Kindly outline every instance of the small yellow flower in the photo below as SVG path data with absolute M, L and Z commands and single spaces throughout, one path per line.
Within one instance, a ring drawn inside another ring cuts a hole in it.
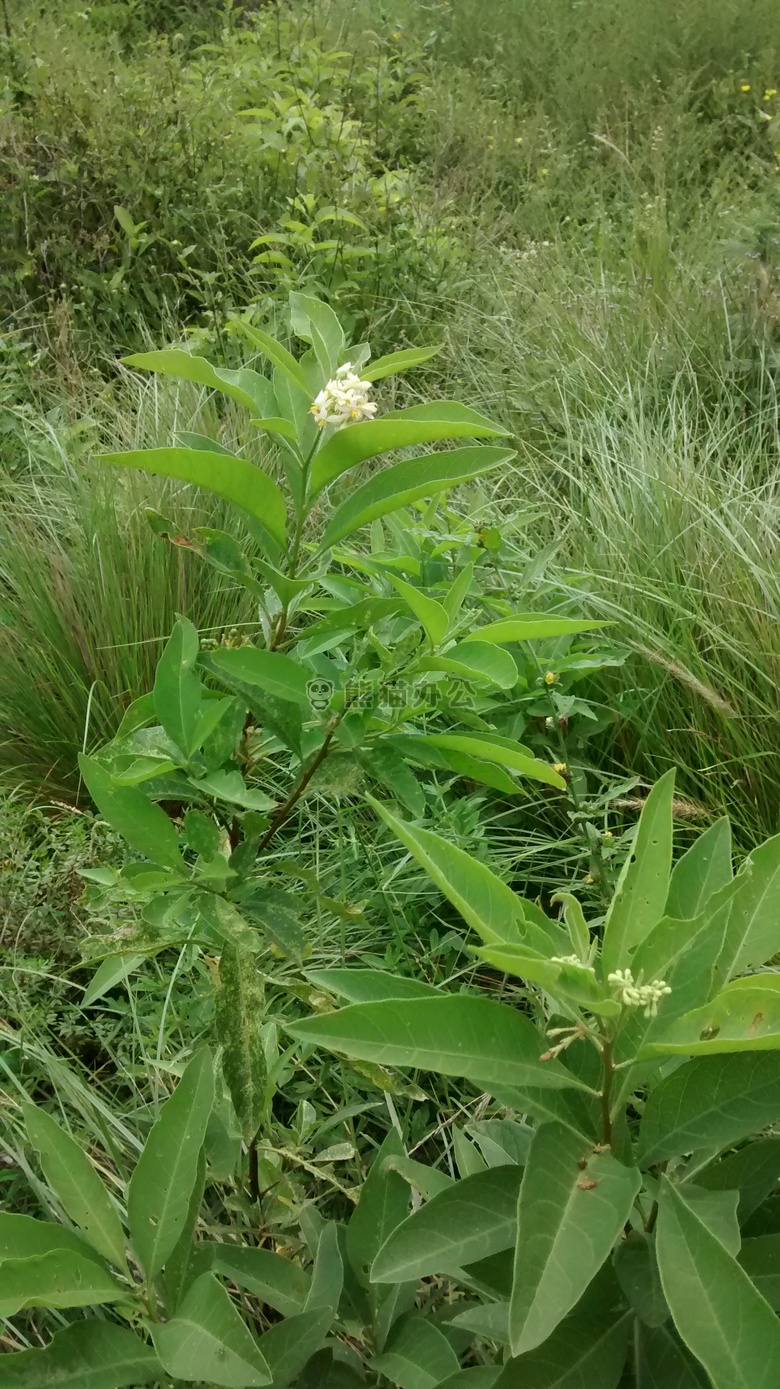
M 515 143 L 519 145 L 523 143 L 523 136 L 519 136 L 515 138 Z
M 563 762 L 555 763 L 553 769 L 560 775 L 565 775 L 568 771 L 568 767 L 567 763 Z
M 539 170 L 540 176 L 545 177 L 549 174 L 549 169 L 546 167 L 544 167 Z
M 772 88 L 767 88 L 764 93 L 764 101 L 769 100 L 774 97 L 778 94 L 778 89 Z
M 401 36 L 401 30 L 397 30 L 393 32 L 392 37 L 395 40 L 400 40 Z
M 544 676 L 544 683 L 549 686 L 556 684 L 559 680 L 560 676 L 556 673 L 548 670 Z
M 614 838 L 613 832 L 610 830 L 605 830 L 602 837 L 604 841 L 609 842 Z
M 585 880 L 586 884 L 591 885 L 593 884 L 595 880 L 593 874 L 588 873 Z
M 751 90 L 751 86 L 748 82 L 740 86 L 740 91 L 743 93 L 749 93 Z

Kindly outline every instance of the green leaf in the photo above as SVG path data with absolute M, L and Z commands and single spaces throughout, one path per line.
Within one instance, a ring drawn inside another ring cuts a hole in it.
M 690 848 L 675 865 L 671 875 L 669 892 L 664 915 L 680 920 L 688 920 L 698 917 L 712 895 L 727 884 L 733 876 L 731 852 L 731 830 L 728 818 L 722 817 L 701 834 Z
M 307 709 L 311 708 L 306 686 L 313 676 L 308 670 L 288 656 L 251 646 L 232 649 L 220 649 L 210 654 L 209 666 L 218 676 L 224 673 L 228 678 L 249 686 L 256 686 L 275 698 L 295 703 Z
M 680 1337 L 706 1369 L 715 1389 L 773 1389 L 780 1381 L 780 1322 L 740 1266 L 688 1206 L 680 1191 L 663 1178 L 659 1202 L 657 1248 L 662 1284 Z
M 264 993 L 263 985 L 249 952 L 226 943 L 221 950 L 215 1004 L 215 1033 L 222 1049 L 222 1070 L 245 1143 L 249 1143 L 256 1137 L 264 1114 L 267 1071 L 262 1030 L 265 1022 Z
M 609 1151 L 596 1151 L 559 1124 L 547 1124 L 538 1129 L 530 1149 L 519 1200 L 515 1275 L 510 1308 L 510 1337 L 514 1356 L 541 1345 L 572 1309 L 608 1257 L 628 1217 L 641 1184 L 639 1170 L 622 1166 Z
M 661 1326 L 669 1319 L 670 1313 L 661 1285 L 656 1256 L 654 1235 L 632 1229 L 618 1245 L 614 1257 L 614 1267 L 622 1292 L 642 1322 L 651 1327 Z
M 207 1174 L 206 1149 L 202 1147 L 199 1154 L 196 1180 L 190 1197 L 186 1219 L 177 1243 L 166 1262 L 164 1281 L 166 1306 L 169 1313 L 173 1313 L 179 1304 L 183 1294 L 196 1275 L 204 1270 L 200 1262 L 201 1246 L 195 1243 L 200 1213 L 205 1191 Z
M 360 1192 L 358 1203 L 350 1219 L 346 1233 L 346 1247 L 349 1261 L 362 1284 L 368 1285 L 368 1272 L 378 1252 L 388 1238 L 407 1216 L 410 1196 L 409 1188 L 403 1177 L 389 1167 L 388 1159 L 405 1157 L 404 1146 L 395 1131 L 391 1130 L 376 1154 Z
M 154 1351 L 129 1330 L 106 1321 L 94 1319 L 75 1322 L 57 1333 L 47 1347 L 4 1355 L 2 1377 L 4 1389 L 133 1389 L 160 1379 L 163 1370 Z
M 517 782 L 500 767 L 465 753 L 435 747 L 421 734 L 409 735 L 391 735 L 384 740 L 409 761 L 421 766 L 437 768 L 493 787 L 511 795 L 519 794 L 520 789 Z
M 425 1320 L 418 1314 L 410 1313 L 403 1317 L 393 1329 L 383 1353 L 372 1362 L 372 1370 L 385 1376 L 401 1389 L 433 1389 L 459 1369 L 458 1359 L 445 1335 L 430 1320 Z
M 102 1269 L 102 1262 L 94 1248 L 68 1228 L 57 1223 L 26 1215 L 0 1211 L 0 1262 L 9 1259 L 25 1259 L 57 1250 L 63 1250 L 79 1254 L 82 1258 L 91 1259 Z
M 673 768 L 659 780 L 648 795 L 641 814 L 632 851 L 626 860 L 605 920 L 602 954 L 604 975 L 632 963 L 632 954 L 662 917 L 669 890 L 672 851 L 674 775 Z
M 93 758 L 79 754 L 79 768 L 85 783 L 102 816 L 124 837 L 132 848 L 157 864 L 170 868 L 184 875 L 187 870 L 179 851 L 177 834 L 171 820 L 160 807 L 153 803 L 137 788 L 120 786 L 110 772 Z
M 474 411 L 455 402 L 442 401 L 412 407 L 388 414 L 379 419 L 357 423 L 337 430 L 324 444 L 315 456 L 311 477 L 313 494 L 317 493 L 340 474 L 367 459 L 398 448 L 433 442 L 441 439 L 499 437 L 507 433 Z
M 199 648 L 198 631 L 188 619 L 179 617 L 157 665 L 154 687 L 155 712 L 158 720 L 168 736 L 188 759 L 196 749 L 203 693 L 203 687 L 195 669 Z
M 763 1236 L 745 1240 L 738 1256 L 738 1261 L 760 1293 L 776 1312 L 780 1307 L 780 1234 L 768 1234 Z
M 706 1055 L 745 1051 L 780 1050 L 780 974 L 761 974 L 733 980 L 705 1006 L 684 1014 L 647 1044 L 640 1054 L 640 1058 L 669 1054 Z
M 333 1221 L 329 1221 L 323 1227 L 318 1242 L 306 1305 L 306 1311 L 327 1310 L 331 1317 L 335 1317 L 340 1303 L 344 1282 L 344 1269 L 339 1244 L 339 1226 Z
M 277 484 L 261 470 L 246 460 L 217 452 L 209 453 L 199 449 L 187 449 L 174 447 L 99 455 L 99 460 L 114 466 L 127 467 L 181 480 L 207 489 L 233 503 L 258 520 L 279 545 L 285 546 L 286 506 L 284 496 Z
M 259 1343 L 261 1351 L 271 1369 L 273 1389 L 284 1389 L 298 1375 L 315 1352 L 322 1346 L 330 1327 L 332 1320 L 329 1309 L 305 1311 L 275 1324 L 261 1337 Z
M 696 1173 L 695 1180 L 698 1185 L 711 1190 L 739 1191 L 739 1215 L 741 1223 L 746 1221 L 780 1182 L 780 1137 L 758 1138 L 737 1151 L 720 1158 Z
M 121 1269 L 126 1269 L 125 1238 L 119 1218 L 102 1181 L 83 1148 L 46 1112 L 31 1104 L 23 1104 L 23 1112 L 28 1136 L 39 1157 L 44 1174 L 66 1213 L 80 1229 L 90 1244 L 111 1263 Z
M 266 1303 L 288 1318 L 303 1311 L 310 1287 L 310 1275 L 291 1260 L 264 1248 L 247 1245 L 224 1244 L 208 1244 L 211 1266 L 214 1271 L 255 1295 L 261 1302 Z
M 228 1294 L 211 1273 L 202 1275 L 192 1284 L 174 1318 L 164 1324 L 153 1325 L 151 1329 L 158 1356 L 167 1373 L 179 1380 L 206 1382 L 235 1389 L 270 1384 L 271 1375 L 268 1365 L 257 1344 L 235 1308 Z
M 462 734 L 427 734 L 418 736 L 433 747 L 473 756 L 511 769 L 532 780 L 543 782 L 561 790 L 566 790 L 566 783 L 551 764 L 490 739 L 489 735 L 473 737 Z
M 427 347 L 404 349 L 390 353 L 376 360 L 373 364 L 361 369 L 360 373 L 361 379 L 374 382 L 391 374 L 417 366 L 428 360 L 441 351 L 441 346 L 431 346 Z
M 241 774 L 236 770 L 221 770 L 201 778 L 191 783 L 199 791 L 217 799 L 248 809 L 264 812 L 272 809 L 277 804 L 262 791 L 248 788 Z
M 411 611 L 422 625 L 432 646 L 438 645 L 445 637 L 449 627 L 449 617 L 442 605 L 405 581 L 389 574 L 390 580 Z
M 398 1226 L 379 1250 L 371 1271 L 372 1282 L 389 1283 L 422 1278 L 434 1274 L 453 1274 L 459 1268 L 514 1245 L 517 1231 L 517 1203 L 523 1169 L 505 1165 L 478 1172 L 455 1183 L 412 1214 Z
M 156 1277 L 175 1247 L 186 1221 L 191 1194 L 197 1177 L 198 1159 L 213 1101 L 214 1086 L 212 1057 L 208 1049 L 202 1049 L 190 1062 L 176 1088 L 164 1105 L 149 1135 L 128 1187 L 128 1219 L 133 1243 L 148 1278 Z
M 4 1260 L 0 1265 L 0 1318 L 12 1317 L 22 1309 L 33 1307 L 63 1308 L 84 1306 L 121 1299 L 126 1296 L 126 1290 L 92 1259 L 70 1250 L 54 1249 L 49 1252 L 26 1258 Z
M 461 914 L 466 922 L 486 943 L 519 942 L 522 937 L 524 918 L 522 904 L 514 892 L 485 865 L 430 830 L 411 826 L 375 800 L 369 798 L 376 812 L 429 875 L 442 892 Z
M 762 964 L 778 952 L 777 902 L 780 891 L 780 834 L 752 851 L 743 864 L 737 878 L 740 885 L 739 891 L 733 902 L 724 945 L 719 964 L 723 979 L 727 979 Z
M 291 291 L 289 298 L 291 313 L 291 324 L 294 333 L 312 344 L 320 367 L 326 379 L 333 378 L 344 348 L 344 333 L 336 314 L 328 304 L 312 296 Z
M 696 1058 L 665 1077 L 649 1096 L 640 1127 L 638 1159 L 644 1167 L 706 1147 L 726 1147 L 780 1119 L 780 1068 L 772 1053 L 747 1054 Z
M 263 331 L 239 319 L 234 319 L 234 324 L 253 345 L 266 355 L 276 368 L 282 372 L 286 378 L 304 394 L 311 396 L 309 385 L 305 372 L 293 355 L 272 337 Z
M 100 964 L 82 998 L 81 1003 L 82 1008 L 90 1006 L 118 983 L 123 981 L 144 962 L 148 956 L 141 954 L 124 953 L 108 957 Z
M 416 817 L 422 817 L 425 810 L 425 796 L 420 783 L 404 761 L 392 747 L 374 743 L 368 748 L 357 753 L 358 762 L 371 778 L 388 788 L 397 800 Z
M 708 1190 L 698 1186 L 693 1182 L 685 1182 L 680 1189 L 687 1204 L 701 1222 L 719 1241 L 728 1252 L 736 1257 L 739 1251 L 741 1239 L 737 1216 L 739 1193 L 735 1191 Z
M 699 1363 L 693 1360 L 671 1326 L 652 1328 L 637 1323 L 635 1334 L 635 1345 L 637 1369 L 637 1389 L 711 1389 L 711 1385 Z
M 203 668 L 217 677 L 237 695 L 262 726 L 279 738 L 283 745 L 291 750 L 300 758 L 301 753 L 302 714 L 301 706 L 287 698 L 281 699 L 267 693 L 256 684 L 249 684 L 228 673 L 224 666 L 216 667 L 210 655 L 201 657 L 200 663 Z
M 509 644 L 531 640 L 544 640 L 602 628 L 610 623 L 601 620 L 591 621 L 582 619 L 549 616 L 542 614 L 523 614 L 475 628 L 470 634 L 469 640 L 488 642 L 498 644 Z
M 442 655 L 424 658 L 420 663 L 420 669 L 443 671 L 465 679 L 487 682 L 505 690 L 511 689 L 517 684 L 518 676 L 517 667 L 511 654 L 499 646 L 493 646 L 487 643 L 469 640 L 451 647 Z
M 544 1343 L 517 1358 L 508 1361 L 495 1383 L 495 1389 L 556 1389 L 617 1389 L 625 1363 L 632 1318 L 627 1314 L 610 1317 L 572 1317 L 561 1323 Z
M 543 1062 L 539 1059 L 546 1042 L 529 1019 L 515 1009 L 486 998 L 462 995 L 445 995 L 439 998 L 425 998 L 352 1005 L 338 1012 L 286 1024 L 287 1031 L 302 1040 L 326 1046 L 353 1057 L 392 1066 L 412 1067 L 472 1079 L 490 1090 L 491 1084 L 579 1089 L 590 1093 L 587 1087 L 557 1061 Z
M 473 447 L 415 457 L 378 472 L 350 494 L 331 516 L 321 542 L 321 548 L 326 549 L 376 519 L 390 512 L 468 481 L 508 462 L 514 457 L 514 452 L 490 447 Z
M 256 427 L 269 433 L 280 435 L 291 443 L 296 444 L 298 439 L 298 433 L 294 424 L 285 418 L 277 417 L 268 417 L 252 421 Z
M 135 354 L 123 359 L 125 365 L 172 376 L 194 382 L 220 392 L 236 400 L 254 415 L 273 413 L 273 394 L 269 380 L 246 367 L 236 371 L 215 368 L 206 359 L 179 349 L 165 349 L 158 351 Z
M 460 1371 L 442 1382 L 438 1389 L 493 1389 L 496 1384 L 501 1373 L 500 1367 L 480 1366 Z
M 377 969 L 348 968 L 344 969 L 326 969 L 304 970 L 306 978 L 318 988 L 357 1003 L 396 998 L 409 998 L 429 996 L 441 997 L 441 990 L 418 979 L 392 975 Z

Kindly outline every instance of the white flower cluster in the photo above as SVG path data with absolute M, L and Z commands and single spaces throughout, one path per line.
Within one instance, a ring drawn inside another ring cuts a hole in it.
M 608 975 L 608 982 L 624 1007 L 642 1007 L 646 1018 L 651 1018 L 657 1015 L 658 1007 L 663 998 L 672 992 L 671 988 L 665 981 L 660 979 L 644 984 L 634 980 L 632 972 L 628 969 L 616 971 Z
M 572 954 L 567 956 L 555 956 L 551 957 L 551 962 L 560 964 L 566 966 L 575 966 L 593 972 L 593 966 L 586 963 L 576 954 Z
M 361 380 L 353 368 L 351 363 L 347 362 L 337 369 L 335 378 L 329 381 L 316 397 L 310 411 L 319 427 L 323 428 L 327 425 L 342 426 L 349 423 L 372 418 L 376 414 L 377 405 L 367 399 L 373 383 Z

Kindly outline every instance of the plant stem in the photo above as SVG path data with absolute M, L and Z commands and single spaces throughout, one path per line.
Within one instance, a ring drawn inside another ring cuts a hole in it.
M 258 846 L 258 856 L 264 852 L 271 840 L 287 819 L 307 787 L 313 776 L 328 754 L 333 737 L 343 715 L 339 715 L 329 729 L 321 747 L 310 763 L 297 785 L 288 798 L 280 808 Z
M 613 1061 L 613 1039 L 604 1037 L 602 1054 L 603 1080 L 601 1094 L 602 1135 L 602 1142 L 608 1146 L 612 1145 L 611 1093 L 614 1070 Z
M 2 5 L 6 37 L 10 40 L 12 38 L 12 34 L 8 9 L 7 0 L 2 0 Z

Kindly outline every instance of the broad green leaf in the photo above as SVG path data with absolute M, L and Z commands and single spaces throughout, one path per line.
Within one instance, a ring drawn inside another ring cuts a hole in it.
M 157 351 L 136 354 L 122 359 L 125 365 L 172 376 L 200 384 L 229 396 L 244 406 L 254 415 L 273 413 L 273 392 L 269 381 L 248 367 L 236 371 L 215 368 L 205 359 L 179 349 L 165 349 Z
M 119 1300 L 126 1296 L 126 1290 L 92 1259 L 67 1249 L 54 1249 L 49 1252 L 22 1259 L 7 1259 L 0 1263 L 0 1318 L 10 1318 L 23 1309 L 33 1307 L 63 1308 L 84 1306 Z
M 312 296 L 291 291 L 289 298 L 291 314 L 291 325 L 294 333 L 312 344 L 319 364 L 326 379 L 332 378 L 340 361 L 345 342 L 343 329 L 333 309 L 326 303 Z
M 744 1051 L 780 1050 L 780 975 L 766 973 L 733 980 L 706 1005 L 685 1014 L 656 1036 L 644 1047 L 640 1057 L 670 1054 L 707 1055 Z
M 201 1262 L 202 1256 L 201 1246 L 196 1241 L 199 1218 L 205 1192 L 207 1173 L 206 1147 L 202 1147 L 199 1154 L 196 1178 L 189 1201 L 187 1215 L 177 1243 L 166 1262 L 164 1281 L 165 1297 L 167 1310 L 171 1314 L 176 1310 L 187 1287 L 199 1273 L 205 1271 L 205 1263 Z M 231 1169 L 231 1176 L 234 1170 L 234 1165 Z M 214 1170 L 211 1175 L 217 1176 Z
M 693 1182 L 686 1182 L 679 1188 L 688 1206 L 702 1223 L 717 1239 L 730 1254 L 736 1257 L 739 1251 L 741 1239 L 737 1215 L 739 1193 L 735 1191 L 708 1190 L 697 1185 Z
M 66 1213 L 80 1229 L 89 1243 L 111 1263 L 121 1269 L 126 1269 L 125 1238 L 120 1221 L 103 1182 L 83 1148 L 46 1112 L 31 1104 L 24 1104 L 23 1111 L 28 1136 L 39 1157 L 44 1174 Z
M 260 887 L 242 904 L 245 912 L 252 922 L 262 928 L 264 934 L 278 950 L 287 956 L 301 958 L 306 951 L 307 939 L 298 914 L 298 906 L 294 896 L 286 891 Z
M 439 769 L 488 785 L 511 795 L 519 794 L 521 789 L 516 780 L 500 767 L 469 754 L 434 747 L 422 734 L 408 735 L 391 735 L 383 739 L 408 760 L 415 765 Z
M 707 1147 L 724 1147 L 738 1142 L 747 1135 L 780 1120 L 780 1067 L 771 1052 L 696 1058 L 665 1077 L 649 1096 L 640 1127 L 638 1160 L 645 1166 Z
M 268 418 L 257 419 L 253 422 L 256 427 L 272 434 L 277 434 L 296 445 L 298 438 L 298 433 L 294 424 L 289 420 L 279 417 L 266 417 Z
M 339 1245 L 339 1226 L 333 1221 L 329 1221 L 323 1226 L 317 1247 L 306 1304 L 306 1311 L 328 1310 L 332 1318 L 336 1316 L 344 1285 L 344 1267 Z
M 541 1062 L 545 1040 L 531 1021 L 516 1009 L 479 996 L 445 995 L 439 998 L 396 1000 L 352 1005 L 335 1013 L 313 1017 L 285 1025 L 292 1035 L 350 1056 L 386 1065 L 418 1068 L 475 1080 L 489 1088 L 493 1085 L 578 1089 L 590 1093 L 589 1089 L 558 1061 Z
M 438 645 L 445 637 L 449 627 L 449 618 L 447 612 L 438 601 L 429 597 L 420 590 L 391 574 L 388 576 L 402 598 L 423 627 L 432 646 Z
M 218 675 L 224 673 L 229 678 L 250 686 L 256 686 L 275 698 L 295 703 L 307 709 L 311 708 L 307 685 L 313 675 L 304 667 L 286 655 L 252 646 L 231 649 L 220 649 L 210 654 L 209 666 Z
M 154 686 L 155 715 L 168 736 L 188 759 L 196 749 L 203 694 L 203 687 L 195 669 L 199 648 L 198 631 L 188 619 L 179 617 L 157 665 Z
M 332 1320 L 329 1309 L 305 1311 L 276 1323 L 260 1338 L 259 1347 L 271 1370 L 273 1389 L 283 1389 L 293 1381 L 326 1339 Z
M 380 1249 L 371 1269 L 372 1282 L 390 1283 L 437 1274 L 452 1274 L 459 1268 L 514 1245 L 517 1231 L 517 1203 L 523 1169 L 505 1165 L 478 1172 L 455 1183 L 412 1214 L 397 1227 Z
M 637 1378 L 636 1389 L 711 1389 L 711 1384 L 700 1364 L 692 1358 L 671 1324 L 652 1328 L 637 1322 L 635 1329 L 634 1346 Z
M 47 1347 L 4 1355 L 2 1366 L 3 1389 L 134 1389 L 160 1379 L 163 1372 L 155 1352 L 130 1330 L 103 1320 L 91 1319 L 75 1322 L 57 1333 Z
M 262 330 L 239 319 L 234 319 L 235 325 L 252 344 L 265 354 L 277 369 L 303 393 L 310 396 L 309 385 L 305 372 L 295 357 L 277 341 Z
M 501 1372 L 500 1366 L 479 1366 L 462 1370 L 447 1379 L 440 1384 L 439 1389 L 494 1389 Z
M 724 945 L 719 965 L 724 979 L 763 964 L 777 953 L 779 944 L 777 903 L 780 893 L 780 835 L 776 835 L 751 852 L 738 874 L 740 889 L 733 902 Z
M 780 1137 L 758 1138 L 739 1150 L 720 1157 L 695 1175 L 695 1184 L 712 1190 L 739 1191 L 739 1215 L 741 1223 L 746 1221 L 780 1183 Z
M 420 663 L 420 669 L 443 671 L 465 679 L 486 682 L 506 690 L 511 689 L 516 685 L 518 677 L 517 667 L 511 654 L 501 647 L 482 642 L 468 640 L 451 647 L 442 655 L 424 658 Z
M 147 955 L 124 953 L 109 957 L 101 962 L 81 1000 L 81 1007 L 89 1007 L 117 984 L 123 981 L 145 962 Z
M 166 1323 L 152 1326 L 152 1335 L 158 1356 L 167 1373 L 179 1380 L 205 1382 L 234 1389 L 271 1384 L 271 1375 L 268 1365 L 226 1291 L 212 1274 L 206 1273 L 197 1278 L 186 1294 L 174 1318 Z
M 529 1147 L 535 1131 L 528 1125 L 509 1119 L 501 1119 L 497 1118 L 473 1122 L 467 1125 L 466 1132 L 476 1141 L 488 1166 L 493 1167 L 508 1164 L 523 1166 L 527 1159 Z
M 395 1325 L 383 1353 L 372 1362 L 373 1370 L 389 1379 L 401 1389 L 435 1389 L 442 1381 L 459 1370 L 458 1359 L 446 1336 L 430 1321 L 415 1313 L 409 1313 Z
M 361 379 L 373 382 L 394 373 L 408 369 L 421 364 L 440 352 L 441 346 L 404 349 L 396 351 L 379 358 L 372 364 L 360 370 Z
M 616 1248 L 613 1261 L 617 1278 L 624 1295 L 642 1322 L 648 1326 L 655 1327 L 663 1325 L 670 1318 L 670 1312 L 664 1296 L 657 1264 L 654 1234 L 647 1234 L 643 1231 L 631 1230 Z
M 390 1166 L 390 1159 L 405 1159 L 404 1147 L 395 1130 L 391 1130 L 375 1156 L 367 1177 L 361 1189 L 359 1199 L 346 1230 L 346 1247 L 349 1260 L 361 1283 L 368 1285 L 368 1273 L 380 1248 L 407 1216 L 410 1196 L 409 1186 L 402 1176 Z
M 99 460 L 114 466 L 127 467 L 179 480 L 205 488 L 238 506 L 258 520 L 279 545 L 285 546 L 286 506 L 284 496 L 277 484 L 260 469 L 244 459 L 216 452 L 208 453 L 199 449 L 187 449 L 174 447 L 132 451 L 123 453 L 99 455 Z
M 355 1003 L 361 1003 L 396 998 L 441 997 L 441 991 L 436 987 L 414 978 L 391 975 L 380 969 L 341 968 L 326 969 L 304 970 L 306 978 L 318 988 Z
M 60 1224 L 26 1215 L 0 1211 L 0 1262 L 7 1259 L 26 1259 L 60 1249 L 75 1253 L 86 1259 L 92 1259 L 102 1269 L 102 1262 L 94 1248 L 74 1232 Z
M 609 1151 L 595 1150 L 557 1123 L 540 1127 L 530 1149 L 519 1200 L 515 1275 L 510 1308 L 510 1335 L 513 1354 L 517 1356 L 542 1344 L 578 1301 L 610 1253 L 628 1217 L 641 1184 L 639 1170 L 621 1165 Z
M 404 447 L 433 442 L 443 439 L 499 437 L 507 433 L 474 411 L 455 402 L 441 401 L 389 413 L 376 420 L 360 422 L 340 429 L 327 440 L 315 456 L 311 474 L 312 492 L 316 494 L 336 477 L 357 464 L 385 452 Z
M 470 1332 L 482 1339 L 491 1340 L 502 1346 L 509 1346 L 509 1305 L 508 1301 L 471 1305 L 466 1312 L 460 1313 L 452 1319 L 450 1325 Z
M 473 737 L 460 734 L 427 734 L 419 736 L 432 746 L 448 751 L 469 755 L 509 768 L 532 780 L 543 782 L 561 790 L 566 790 L 566 782 L 554 768 L 552 764 L 507 746 L 503 743 L 491 740 L 489 736 Z
M 272 809 L 276 803 L 262 791 L 248 788 L 241 774 L 236 770 L 218 770 L 192 783 L 198 790 L 208 796 L 240 806 L 244 808 L 264 812 Z
M 270 1250 L 255 1246 L 224 1243 L 206 1245 L 212 1269 L 240 1287 L 254 1294 L 260 1301 L 269 1305 L 284 1316 L 288 1317 L 303 1312 L 310 1287 L 310 1275 L 297 1264 Z M 201 1250 L 205 1247 L 201 1243 L 197 1248 Z
M 380 471 L 350 494 L 330 518 L 321 542 L 321 548 L 326 549 L 381 516 L 470 480 L 506 463 L 514 457 L 514 452 L 490 447 L 472 447 L 416 457 Z
M 258 685 L 245 682 L 228 673 L 224 666 L 218 668 L 213 662 L 210 654 L 199 659 L 201 666 L 223 682 L 240 699 L 261 725 L 279 738 L 283 745 L 301 757 L 302 707 L 288 698 L 278 698 L 268 693 Z
M 681 920 L 689 920 L 699 916 L 711 896 L 729 882 L 733 876 L 730 823 L 726 816 L 717 821 L 701 834 L 690 848 L 675 865 L 671 875 L 669 893 L 665 909 L 665 916 Z
M 780 1310 L 780 1235 L 775 1233 L 744 1240 L 738 1256 L 738 1261 L 760 1293 L 775 1311 Z
M 171 820 L 159 806 L 149 801 L 143 793 L 134 787 L 120 786 L 110 772 L 93 758 L 79 754 L 79 768 L 85 783 L 102 816 L 124 837 L 132 848 L 154 862 L 184 874 L 188 871 L 179 851 L 177 834 Z
M 401 757 L 392 747 L 376 742 L 366 749 L 358 751 L 356 755 L 360 765 L 372 779 L 386 787 L 402 805 L 418 818 L 423 817 L 426 802 L 423 789 L 416 777 Z
M 190 1198 L 197 1177 L 198 1159 L 213 1101 L 214 1086 L 212 1057 L 208 1049 L 203 1049 L 192 1059 L 173 1093 L 163 1106 L 147 1140 L 128 1186 L 128 1218 L 133 1244 L 148 1278 L 156 1277 L 176 1245 L 187 1218 Z
M 773 1389 L 780 1381 L 780 1322 L 740 1266 L 692 1211 L 677 1188 L 663 1178 L 659 1202 L 657 1245 L 658 1260 L 664 1292 L 681 1338 L 706 1369 L 715 1389 Z
M 632 1320 L 630 1314 L 618 1315 L 607 1318 L 603 1316 L 587 1317 L 574 1316 L 561 1323 L 544 1343 L 517 1358 L 508 1361 L 495 1383 L 495 1389 L 617 1389 L 625 1363 Z
M 590 621 L 583 619 L 550 616 L 543 614 L 524 614 L 501 620 L 475 628 L 470 634 L 469 640 L 488 642 L 498 644 L 512 644 L 524 641 L 550 639 L 602 628 L 610 624 L 600 620 Z
M 640 817 L 632 850 L 626 860 L 605 920 L 602 954 L 604 975 L 631 964 L 633 953 L 662 918 L 668 894 L 672 854 L 674 774 L 673 768 L 659 780 L 648 795 Z
M 400 819 L 384 806 L 370 798 L 375 811 L 424 869 L 469 925 L 487 943 L 518 942 L 523 939 L 524 916 L 522 903 L 512 890 L 485 865 L 430 830 L 412 826 Z

